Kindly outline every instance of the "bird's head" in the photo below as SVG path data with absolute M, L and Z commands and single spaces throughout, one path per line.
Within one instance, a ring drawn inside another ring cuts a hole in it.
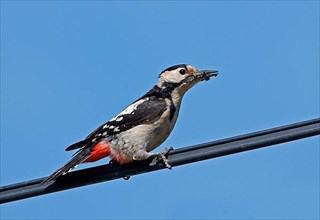
M 198 70 L 191 66 L 192 65 L 181 64 L 179 65 L 175 65 L 170 67 L 166 69 L 160 73 L 158 82 L 157 86 L 160 88 L 165 89 L 169 89 L 176 90 L 178 93 L 183 94 L 192 87 L 196 84 L 201 81 L 208 80 L 213 76 L 217 76 L 218 75 L 218 71 L 214 70 Z

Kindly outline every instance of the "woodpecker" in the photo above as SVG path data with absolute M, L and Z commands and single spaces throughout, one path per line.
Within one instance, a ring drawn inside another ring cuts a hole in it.
M 144 160 L 151 157 L 157 157 L 163 161 L 167 168 L 172 168 L 165 156 L 173 148 L 166 148 L 163 152 L 155 153 L 149 153 L 163 143 L 167 138 L 173 129 L 179 113 L 182 99 L 185 93 L 196 84 L 201 81 L 208 81 L 210 77 L 219 75 L 217 70 L 203 70 L 199 71 L 190 65 L 182 64 L 169 67 L 160 73 L 157 84 L 143 96 L 135 101 L 119 114 L 89 134 L 86 138 L 67 147 L 66 151 L 78 149 L 69 162 L 60 168 L 47 178 L 44 182 L 52 181 L 65 174 L 78 165 L 82 163 L 93 162 L 108 156 L 115 162 L 122 164 L 131 163 L 129 162 Z

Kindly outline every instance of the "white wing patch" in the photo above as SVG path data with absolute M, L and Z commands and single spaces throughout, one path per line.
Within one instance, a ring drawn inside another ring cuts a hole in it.
M 124 118 L 121 116 L 117 118 L 116 119 L 115 121 L 119 122 L 120 121 Z
M 115 117 L 110 120 L 109 122 L 110 122 L 114 121 L 119 122 L 123 120 L 123 116 L 125 115 L 134 114 L 134 111 L 138 109 L 136 108 L 141 104 L 148 100 L 149 100 L 148 96 L 147 98 L 141 99 L 134 103 L 129 106 L 119 114 Z M 111 125 L 108 123 L 102 127 L 104 128 L 102 129 L 109 129 L 115 131 L 113 132 L 117 132 L 120 131 L 119 127 L 113 126 L 115 125 Z M 107 135 L 107 132 L 104 132 L 104 135 Z
M 110 120 L 111 121 L 116 121 L 118 122 L 122 120 L 123 118 L 122 116 L 124 115 L 131 114 L 136 110 L 139 105 L 148 100 L 148 98 L 143 98 L 145 99 L 142 99 L 134 103 L 129 106 L 119 114 L 115 117 Z
M 151 98 L 147 97 L 140 99 L 134 103 L 129 106 L 119 114 L 103 125 L 90 134 L 87 138 L 95 141 L 104 137 L 110 136 L 111 135 L 115 135 L 122 131 L 125 131 L 141 124 L 148 123 L 152 120 L 158 120 L 161 116 L 163 112 L 167 109 L 164 99 L 155 96 Z

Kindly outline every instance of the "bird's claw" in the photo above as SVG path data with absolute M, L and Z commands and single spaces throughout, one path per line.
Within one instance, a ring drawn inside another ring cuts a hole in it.
M 167 158 L 166 157 L 167 154 L 172 150 L 173 150 L 173 147 L 167 147 L 169 148 L 165 148 L 165 150 L 163 152 L 156 154 L 157 157 L 163 161 L 167 168 L 171 170 L 172 168 L 172 167 L 169 163 Z
M 165 148 L 165 149 L 162 153 L 165 155 L 169 153 L 169 152 L 173 150 L 173 147 L 172 146 Z

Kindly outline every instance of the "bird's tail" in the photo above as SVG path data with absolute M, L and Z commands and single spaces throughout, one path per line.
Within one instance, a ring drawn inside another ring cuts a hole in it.
M 57 170 L 41 183 L 45 183 L 54 180 L 67 173 L 71 170 L 73 169 L 81 163 L 92 162 L 99 160 L 105 157 L 110 155 L 110 152 L 109 143 L 105 142 L 100 142 L 93 147 L 89 149 L 90 148 L 83 148 L 77 151 L 69 162 Z
M 53 173 L 41 183 L 45 183 L 50 181 L 55 180 L 59 177 L 65 174 L 90 157 L 90 154 L 84 155 L 83 156 L 83 152 L 79 151 L 73 156 L 73 157 L 70 161 L 60 168 Z

